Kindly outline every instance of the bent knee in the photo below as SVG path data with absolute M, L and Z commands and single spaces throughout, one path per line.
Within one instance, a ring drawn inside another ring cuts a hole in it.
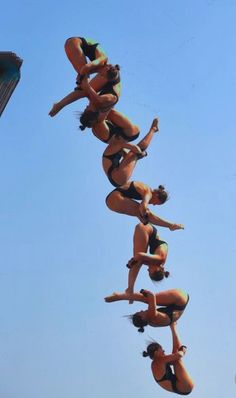
M 116 204 L 115 206 L 116 200 L 115 202 L 113 193 L 112 193 L 108 194 L 108 195 L 105 200 L 107 207 L 111 210 L 116 211 Z
M 178 294 L 179 298 L 183 303 L 184 304 L 189 300 L 189 296 L 186 292 L 181 289 L 176 289 L 176 293 Z
M 148 232 L 148 226 L 143 224 L 144 223 L 140 223 L 135 226 L 135 231 L 136 233 L 143 232 Z
M 186 390 L 187 388 L 189 395 L 191 393 L 194 387 L 194 383 L 192 380 L 188 382 L 186 386 Z
M 68 38 L 65 42 L 64 47 L 66 51 L 71 49 L 75 47 L 79 47 L 77 46 L 80 45 L 80 39 L 76 37 L 70 37 L 72 38 Z
M 129 129 L 129 135 L 132 136 L 138 136 L 138 135 L 140 132 L 140 130 L 139 126 L 135 125 L 131 125 Z

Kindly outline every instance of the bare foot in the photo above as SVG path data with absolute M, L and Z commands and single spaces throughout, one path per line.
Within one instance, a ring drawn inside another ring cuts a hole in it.
M 117 292 L 113 292 L 111 295 L 104 298 L 105 302 L 109 303 L 115 301 L 116 301 L 116 299 L 118 295 L 118 294 Z
M 156 132 L 160 131 L 159 130 L 158 123 L 159 125 L 159 119 L 157 118 L 155 118 L 152 123 L 151 128 L 152 129 Z
M 49 113 L 49 116 L 54 117 L 61 109 L 61 107 L 57 104 L 59 103 L 55 103 L 54 105 L 53 103 L 53 106 Z

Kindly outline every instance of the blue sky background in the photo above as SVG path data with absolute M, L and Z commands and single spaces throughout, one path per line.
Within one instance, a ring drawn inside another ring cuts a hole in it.
M 233 0 L 165 1 L 156 0 L 111 2 L 106 0 L 86 2 L 74 1 L 63 2 L 14 0 L 3 5 L 0 30 L 1 50 L 15 51 L 23 59 L 22 78 L 0 120 L 0 303 L 0 398 L 97 397 L 125 398 L 130 395 L 138 398 L 171 395 L 156 384 L 150 372 L 150 361 L 140 355 L 150 337 L 159 341 L 167 351 L 172 349 L 169 328 L 150 328 L 141 336 L 123 316 L 142 308 L 137 304 L 130 306 L 126 303 L 104 304 L 103 297 L 111 292 L 124 290 L 127 283 L 126 261 L 132 256 L 132 235 L 137 220 L 110 212 L 103 201 L 112 188 L 101 168 L 101 156 L 104 146 L 87 130 L 80 132 L 74 112 L 85 107 L 87 100 L 72 104 L 52 119 L 47 116 L 52 103 L 68 93 L 75 86 L 75 74 L 64 52 L 64 39 L 73 36 L 87 36 L 99 41 L 109 56 L 110 61 L 121 65 L 123 88 L 117 109 L 130 117 L 146 133 L 153 118 L 160 117 L 160 134 L 154 138 L 148 157 L 137 165 L 133 178 L 154 187 L 164 182 L 172 198 L 163 206 L 152 209 L 160 216 L 186 225 L 186 230 L 173 232 L 160 228 L 160 236 L 169 243 L 169 256 L 166 268 L 170 270 L 172 277 L 158 285 L 153 285 L 144 269 L 141 273 L 136 287 L 158 290 L 180 287 L 190 293 L 190 303 L 178 325 L 183 342 L 189 349 L 184 361 L 196 384 L 191 396 L 205 398 L 234 397 L 236 388 L 235 335 L 235 205 L 236 195 L 235 136 L 236 114 L 235 110 L 236 70 L 235 40 L 236 32 L 236 5 Z

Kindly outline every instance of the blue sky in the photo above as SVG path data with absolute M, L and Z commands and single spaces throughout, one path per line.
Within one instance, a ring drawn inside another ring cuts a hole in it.
M 141 305 L 124 303 L 104 304 L 103 297 L 111 292 L 125 290 L 127 279 L 126 261 L 132 256 L 132 235 L 136 223 L 135 219 L 110 212 L 103 202 L 111 187 L 102 170 L 100 158 L 105 145 L 93 137 L 89 130 L 79 132 L 75 112 L 84 108 L 86 100 L 72 104 L 52 119 L 47 116 L 51 105 L 74 87 L 76 75 L 65 55 L 63 46 L 66 38 L 73 36 L 87 36 L 99 41 L 109 56 L 110 61 L 122 65 L 122 95 L 117 107 L 139 125 L 143 135 L 156 115 L 160 118 L 160 134 L 154 138 L 147 157 L 137 165 L 133 178 L 154 187 L 164 182 L 172 198 L 164 206 L 152 209 L 162 217 L 185 224 L 185 231 L 159 230 L 161 237 L 169 243 L 169 256 L 167 265 L 172 277 L 158 285 L 153 285 L 143 269 L 137 283 L 137 289 L 146 288 L 160 290 L 179 287 L 189 292 L 191 298 L 186 312 L 177 325 L 183 341 L 189 348 L 185 363 L 197 386 L 190 396 L 203 398 L 235 395 L 235 321 L 234 312 L 235 294 L 235 201 L 236 197 L 235 134 L 236 116 L 235 107 L 236 71 L 235 40 L 236 3 L 229 0 L 169 1 L 92 1 L 88 3 L 71 1 L 60 4 L 55 1 L 14 1 L 2 6 L 3 17 L 0 26 L 1 50 L 15 51 L 23 59 L 22 78 L 0 120 L 0 238 L 1 253 L 0 276 L 0 350 L 0 397 L 11 398 L 91 397 L 95 393 L 97 398 L 108 397 L 118 398 L 152 396 L 165 397 L 169 394 L 160 388 L 152 378 L 149 361 L 140 355 L 149 337 L 159 340 L 168 352 L 171 348 L 170 331 L 166 328 L 158 329 L 150 328 L 141 337 L 123 316 L 135 312 Z

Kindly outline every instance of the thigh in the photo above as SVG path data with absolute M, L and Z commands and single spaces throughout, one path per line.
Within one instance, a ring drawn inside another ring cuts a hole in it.
M 185 305 L 187 301 L 187 299 L 188 297 L 186 293 L 179 289 L 171 289 L 169 290 L 157 293 L 156 295 L 157 305 L 180 305 L 178 306 Z
M 129 198 L 125 198 L 119 191 L 113 191 L 106 199 L 106 203 L 109 208 L 114 211 L 119 213 L 128 215 L 133 216 L 139 216 L 139 203 Z
M 87 63 L 86 58 L 81 47 L 81 41 L 79 38 L 73 37 L 66 40 L 65 45 L 65 51 L 68 58 L 77 72 L 83 66 Z
M 138 126 L 134 125 L 126 116 L 114 109 L 112 109 L 109 113 L 107 118 L 113 123 L 123 129 L 125 134 L 132 135 L 136 134 L 140 131 L 139 130 Z
M 191 390 L 193 387 L 193 381 L 186 369 L 184 365 L 182 360 L 180 360 L 173 363 L 174 373 L 176 377 L 176 385 L 177 389 L 184 392 L 184 390 Z

